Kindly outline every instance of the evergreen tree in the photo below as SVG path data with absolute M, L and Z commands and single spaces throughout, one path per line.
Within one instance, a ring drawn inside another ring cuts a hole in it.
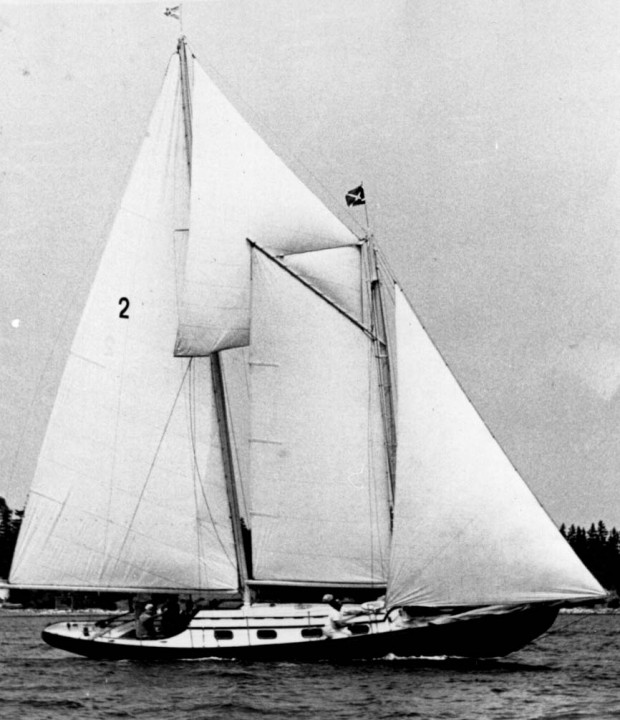
M 0 496 L 0 579 L 7 579 L 11 564 L 23 513 L 23 511 L 16 512 L 10 509 L 4 498 Z
M 564 523 L 560 529 L 575 552 L 600 583 L 608 590 L 620 593 L 620 534 L 614 526 L 609 532 L 603 520 L 596 524 L 592 523 L 587 530 L 583 527 L 572 524 L 567 532 Z

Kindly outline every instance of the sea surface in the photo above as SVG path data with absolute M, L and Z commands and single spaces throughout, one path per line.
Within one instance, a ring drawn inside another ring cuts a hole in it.
M 376 661 L 312 664 L 243 662 L 215 660 L 186 661 L 160 665 L 127 661 L 90 661 L 46 646 L 38 637 L 44 625 L 63 618 L 0 614 L 0 719 L 5 720 L 83 720 L 117 718 L 196 720 L 216 718 L 240 720 L 267 718 L 287 720 L 308 720 L 432 718 L 519 720 L 539 719 L 570 720 L 620 718 L 620 615 L 561 615 L 549 633 L 527 648 L 500 660 L 462 661 L 443 659 L 387 659 Z

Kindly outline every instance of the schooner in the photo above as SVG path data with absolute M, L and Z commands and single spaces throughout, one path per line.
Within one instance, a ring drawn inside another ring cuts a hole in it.
M 9 582 L 18 587 L 192 596 L 211 600 L 172 635 L 138 639 L 131 617 L 107 623 L 58 623 L 43 630 L 49 644 L 90 657 L 161 659 L 204 656 L 307 659 L 426 655 L 492 656 L 510 653 L 548 629 L 563 603 L 603 598 L 605 591 L 576 557 L 494 439 L 429 338 L 370 235 L 357 236 L 314 195 L 242 117 L 200 67 L 182 36 L 166 75 L 73 341 L 38 460 Z M 342 632 L 327 633 L 330 614 L 322 594 L 335 593 L 363 603 L 343 610 Z

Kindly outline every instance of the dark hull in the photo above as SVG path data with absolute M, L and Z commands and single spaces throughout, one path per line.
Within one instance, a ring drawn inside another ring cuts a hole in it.
M 391 654 L 402 657 L 421 656 L 444 656 L 478 658 L 503 656 L 519 649 L 543 633 L 553 624 L 558 612 L 558 607 L 521 607 L 509 613 L 464 619 L 442 624 L 429 623 L 423 626 L 361 636 L 269 645 L 251 645 L 233 648 L 145 646 L 138 642 L 103 642 L 96 639 L 69 637 L 46 630 L 42 631 L 42 638 L 53 647 L 91 658 L 104 659 L 130 659 L 144 661 L 171 661 L 181 659 L 212 657 L 262 661 L 285 660 L 309 661 L 381 658 Z

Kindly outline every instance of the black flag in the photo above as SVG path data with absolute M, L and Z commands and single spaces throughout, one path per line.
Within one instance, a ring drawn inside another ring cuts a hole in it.
M 365 197 L 364 190 L 362 185 L 361 185 L 347 192 L 345 198 L 347 206 L 365 205 Z

